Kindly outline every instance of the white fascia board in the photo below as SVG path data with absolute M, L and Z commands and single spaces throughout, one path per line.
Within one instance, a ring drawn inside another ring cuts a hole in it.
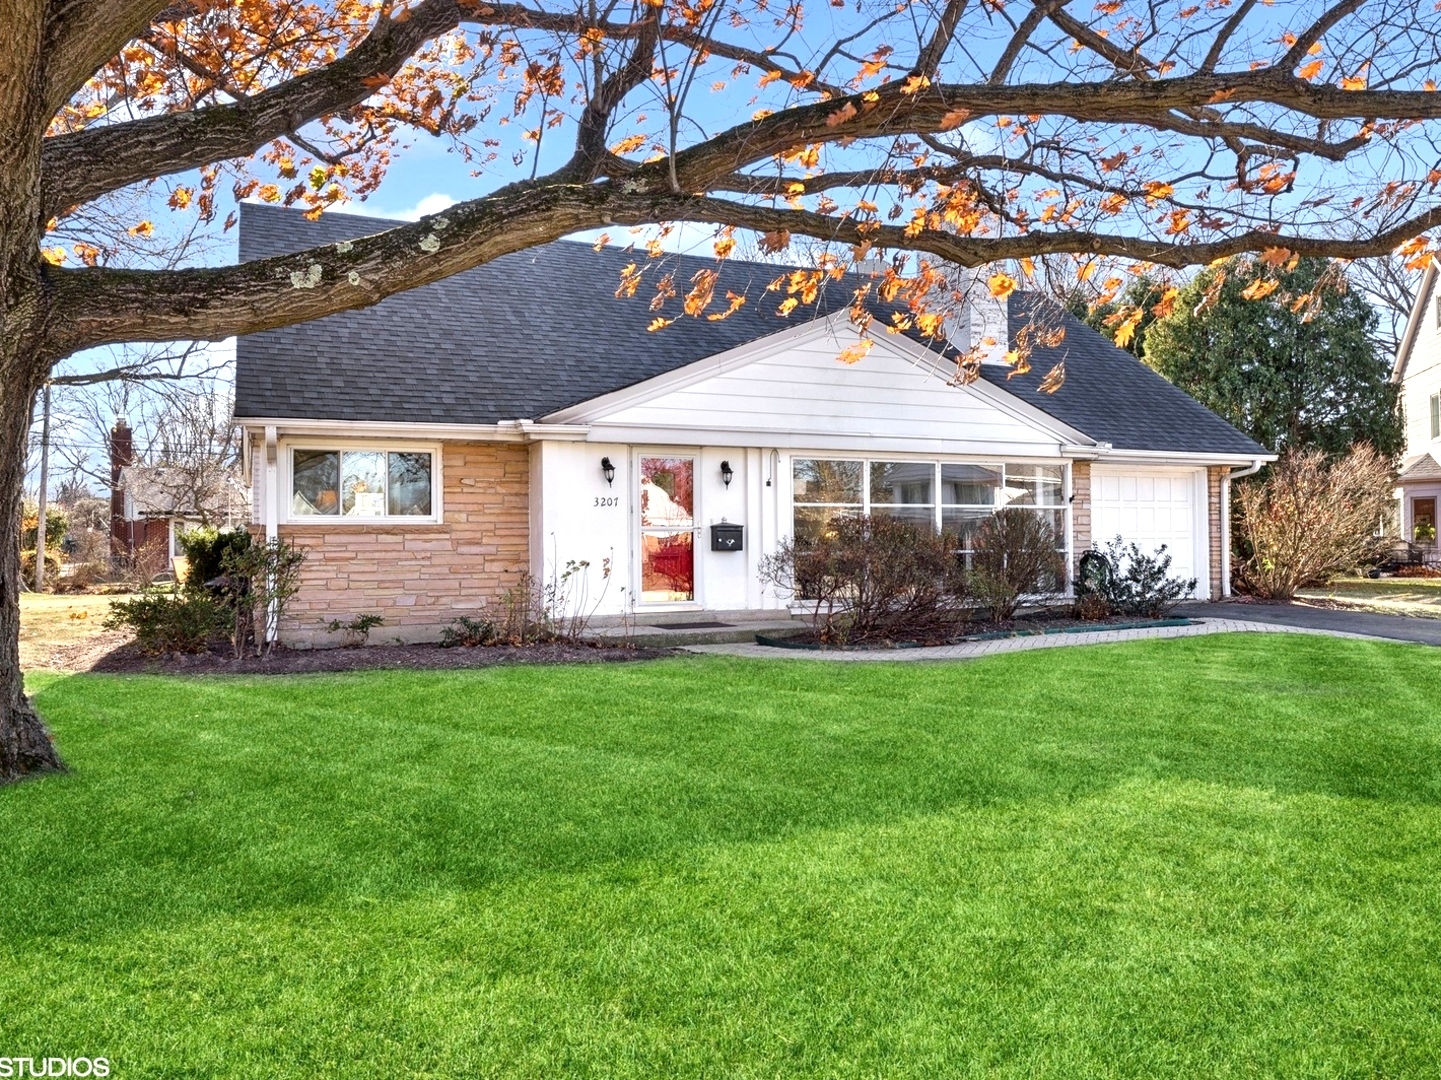
M 549 424 L 584 424 L 628 408 L 644 404 L 664 395 L 747 366 L 784 349 L 809 340 L 835 334 L 848 318 L 844 310 L 763 337 L 613 392 L 589 399 L 542 417 L 542 421 Z
M 968 438 L 940 439 L 929 437 L 909 437 L 891 432 L 837 434 L 795 431 L 773 428 L 710 427 L 614 424 L 595 423 L 590 426 L 588 441 L 653 446 L 697 447 L 702 446 L 838 452 L 848 454 L 877 452 L 969 458 L 987 461 L 1004 459 L 1056 462 L 1062 459 L 1060 441 L 1052 441 L 1043 446 L 1031 443 L 1001 441 L 989 442 Z
M 1411 352 L 1425 315 L 1425 309 L 1437 276 L 1437 268 L 1434 259 L 1426 268 L 1410 313 L 1398 348 L 1390 378 L 1391 382 L 1399 384 L 1403 381 Z
M 350 439 L 525 442 L 542 439 L 582 441 L 586 438 L 588 428 L 582 425 L 561 425 L 539 424 L 529 420 L 506 421 L 495 424 L 461 424 L 405 423 L 324 419 L 236 417 L 235 423 L 249 430 L 273 429 L 279 437 L 342 436 Z
M 1189 467 L 1212 465 L 1246 465 L 1277 460 L 1278 454 L 1235 454 L 1200 452 L 1121 450 L 1105 450 L 1098 452 L 1096 448 L 1067 448 L 1063 451 L 1065 456 L 1076 459 L 1089 459 L 1098 465 L 1171 465 Z
M 1017 420 L 1065 444 L 1092 445 L 1093 441 L 1087 434 L 1068 425 L 1047 413 L 983 379 L 978 378 L 964 387 L 996 408 Z M 915 363 L 930 367 L 937 378 L 948 382 L 948 374 L 941 369 L 938 355 L 933 351 L 905 336 L 897 334 L 879 338 Z

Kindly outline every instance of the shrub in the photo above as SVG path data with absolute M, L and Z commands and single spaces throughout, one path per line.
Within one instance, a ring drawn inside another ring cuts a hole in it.
M 225 598 L 232 613 L 231 642 L 237 658 L 252 644 L 257 656 L 269 656 L 274 648 L 276 628 L 289 602 L 299 590 L 301 569 L 306 557 L 305 551 L 282 539 L 229 547 L 222 558 L 223 577 L 227 578 Z
M 225 575 L 224 560 L 229 551 L 241 552 L 250 547 L 251 537 L 248 531 L 241 529 L 221 531 L 213 527 L 204 526 L 180 532 L 177 539 L 182 553 L 189 565 L 186 584 L 189 588 L 200 589 Z
M 1064 571 L 1064 559 L 1057 549 L 1061 541 L 1052 523 L 1039 513 L 1021 508 L 1001 509 L 981 524 L 974 538 L 973 569 L 969 577 L 972 596 L 991 609 L 994 621 L 1005 622 L 1013 618 L 1023 596 L 1027 594 L 1054 592 Z
M 47 505 L 46 514 L 46 550 L 60 548 L 69 529 L 69 520 L 63 509 L 52 503 Z M 35 549 L 38 537 L 38 506 L 34 500 L 27 500 L 22 509 L 21 549 L 25 551 L 31 551 Z
M 369 634 L 374 627 L 383 625 L 384 621 L 382 616 L 372 613 L 364 613 L 345 623 L 338 619 L 330 621 L 325 628 L 331 633 L 346 632 L 348 645 L 360 647 L 367 643 Z
M 810 603 L 812 627 L 821 641 L 836 643 L 922 638 L 951 632 L 969 616 L 964 606 L 965 581 L 954 552 L 957 545 L 953 535 L 936 535 L 928 526 L 877 514 L 869 517 L 843 516 L 831 520 L 816 539 L 803 542 L 787 539 L 760 564 L 762 581 Z
M 1100 592 L 1089 591 L 1078 594 L 1073 608 L 1074 616 L 1078 619 L 1085 621 L 1099 621 L 1108 618 L 1113 613 L 1110 604 Z
M 154 655 L 169 652 L 199 653 L 206 651 L 211 640 L 228 630 L 230 619 L 225 607 L 205 594 L 158 588 L 144 591 L 132 599 L 114 602 L 104 622 L 106 629 L 128 629 L 134 632 L 136 645 L 144 653 Z
M 1311 583 L 1325 583 L 1337 574 L 1377 558 L 1386 543 L 1378 528 L 1392 505 L 1393 472 L 1389 463 L 1369 444 L 1358 444 L 1345 456 L 1332 460 L 1314 448 L 1289 452 L 1273 465 L 1264 480 L 1243 485 L 1237 493 L 1238 524 L 1247 558 L 1238 566 L 1237 583 L 1242 590 L 1269 599 L 1290 599 L 1298 588 Z
M 36 566 L 36 551 L 32 548 L 21 552 L 20 560 L 22 580 L 26 582 L 28 586 L 33 586 Z M 61 561 L 57 552 L 52 550 L 47 541 L 47 549 L 45 559 L 45 581 L 53 586 L 59 577 L 61 566 Z
M 1402 578 L 1422 578 L 1426 579 L 1441 578 L 1441 569 L 1418 564 L 1416 565 L 1404 565 L 1397 568 L 1394 576 Z
M 441 630 L 441 647 L 478 647 L 495 643 L 500 635 L 494 623 L 483 616 L 461 616 L 451 621 L 451 625 Z
M 109 578 L 110 568 L 106 562 L 85 562 L 78 565 L 72 565 L 70 573 L 54 578 L 54 590 L 58 593 L 80 593 L 104 582 Z
M 1128 545 L 1118 536 L 1101 552 L 1087 552 L 1087 557 L 1096 556 L 1104 560 L 1106 569 L 1083 574 L 1083 582 L 1078 584 L 1078 591 L 1084 589 L 1087 596 L 1099 596 L 1111 611 L 1150 618 L 1161 618 L 1194 593 L 1198 579 L 1183 579 L 1169 575 L 1172 559 L 1164 544 L 1151 555 L 1146 555 L 1135 542 Z

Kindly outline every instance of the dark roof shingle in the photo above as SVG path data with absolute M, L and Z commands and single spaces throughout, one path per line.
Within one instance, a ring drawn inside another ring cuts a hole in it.
M 657 261 L 618 249 L 561 241 L 517 253 L 361 309 L 238 339 L 234 414 L 238 417 L 475 424 L 538 418 L 795 326 L 801 311 L 821 318 L 849 304 L 851 283 L 834 283 L 788 321 L 763 290 L 785 267 L 675 255 Z M 1030 374 L 1006 380 L 1007 368 L 985 365 L 982 377 L 1085 434 L 1123 449 L 1252 454 L 1266 451 L 1171 384 L 1071 316 L 1065 316 L 1066 339 L 1053 349 L 1036 349 Z M 242 203 L 239 244 L 242 262 L 381 232 L 396 222 L 331 212 L 312 223 L 295 211 Z M 727 291 L 747 295 L 749 301 L 724 320 L 681 318 L 659 333 L 648 332 L 649 304 L 661 275 L 670 272 L 676 292 L 661 313 L 675 317 L 696 272 L 719 268 L 714 311 L 719 312 Z M 633 299 L 618 300 L 615 294 L 622 269 L 633 261 L 647 272 Z M 1011 338 L 1027 323 L 1038 297 L 1017 292 L 1011 299 Z M 1064 356 L 1068 378 L 1052 396 L 1036 390 L 1043 373 Z

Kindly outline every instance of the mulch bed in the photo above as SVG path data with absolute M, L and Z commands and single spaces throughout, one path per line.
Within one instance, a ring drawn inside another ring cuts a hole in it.
M 624 662 L 655 659 L 675 654 L 673 649 L 559 644 L 443 648 L 435 644 L 383 645 L 349 648 L 294 650 L 279 647 L 264 661 L 252 657 L 236 660 L 228 650 L 195 655 L 174 653 L 148 657 L 128 643 L 107 653 L 88 665 L 91 671 L 109 673 L 209 675 L 218 674 L 273 675 L 356 671 L 378 669 L 431 670 L 471 669 L 520 664 L 562 664 Z

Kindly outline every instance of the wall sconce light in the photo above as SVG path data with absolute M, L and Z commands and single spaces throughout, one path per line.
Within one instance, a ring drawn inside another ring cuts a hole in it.
M 608 486 L 612 486 L 616 471 L 615 467 L 610 458 L 608 456 L 602 458 L 601 465 L 601 469 Z
M 733 478 L 734 474 L 729 461 L 722 461 L 720 467 L 721 477 L 727 489 Z

